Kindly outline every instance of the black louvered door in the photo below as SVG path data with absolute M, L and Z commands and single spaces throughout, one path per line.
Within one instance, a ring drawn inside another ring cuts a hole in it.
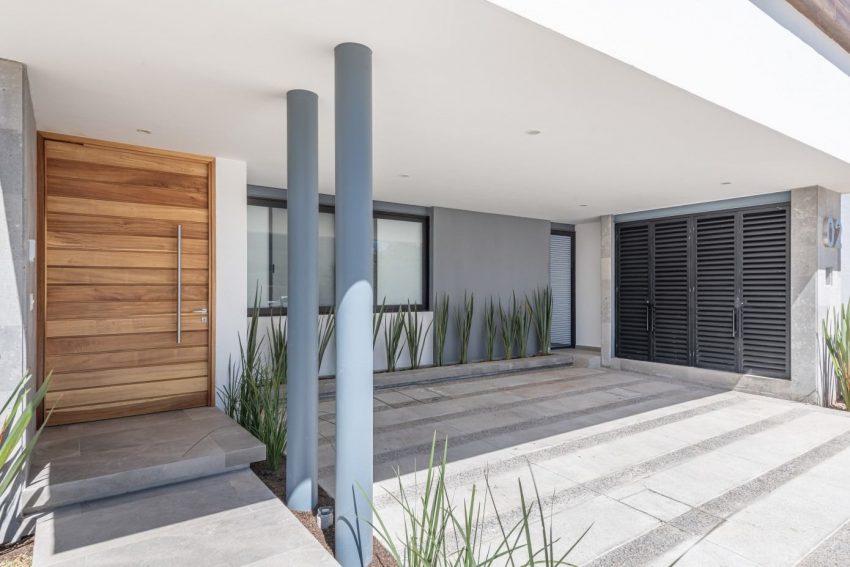
M 617 225 L 616 353 L 619 357 L 786 378 L 790 372 L 790 320 L 789 209 L 786 204 L 621 224 Z
M 695 366 L 721 370 L 735 371 L 737 367 L 738 352 L 737 297 L 738 278 L 737 261 L 737 214 L 700 216 L 695 219 L 694 251 L 695 275 L 694 328 Z
M 616 342 L 615 349 L 618 357 L 640 360 L 650 360 L 650 342 L 649 337 L 650 315 L 650 228 L 648 224 L 617 226 L 616 259 Z
M 671 220 L 655 221 L 652 225 L 652 244 L 651 349 L 651 357 L 654 361 L 671 364 L 688 365 L 690 348 L 689 341 L 689 261 L 688 246 L 689 218 L 679 218 Z
M 741 359 L 739 371 L 761 375 L 786 377 L 790 366 L 789 342 L 789 216 L 787 207 L 765 210 L 747 211 L 741 212 L 741 296 L 740 315 Z

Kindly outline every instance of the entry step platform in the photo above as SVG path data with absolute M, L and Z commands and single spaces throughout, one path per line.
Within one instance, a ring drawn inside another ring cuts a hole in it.
M 265 446 L 216 407 L 197 408 L 45 428 L 31 459 L 29 480 L 23 496 L 25 514 L 41 513 L 63 506 L 76 504 L 244 469 L 251 463 L 265 460 Z

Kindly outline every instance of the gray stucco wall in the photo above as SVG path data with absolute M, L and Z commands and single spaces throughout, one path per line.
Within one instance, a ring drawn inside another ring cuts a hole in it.
M 464 291 L 474 292 L 475 312 L 469 350 L 470 360 L 481 360 L 485 357 L 483 316 L 485 299 L 492 296 L 495 300 L 510 301 L 512 291 L 516 290 L 518 301 L 539 287 L 549 284 L 549 246 L 551 225 L 549 221 L 434 207 L 431 222 L 431 286 L 432 308 L 436 297 L 442 293 L 448 293 L 451 302 L 449 328 L 446 341 L 445 358 L 450 362 L 459 360 L 459 350 L 454 316 L 456 308 L 462 304 Z M 536 342 L 532 328 L 529 340 L 529 352 L 536 352 Z M 502 350 L 497 339 L 496 351 L 500 357 Z
M 2 210 L 0 214 L 0 402 L 5 401 L 24 372 L 35 367 L 35 312 L 31 302 L 35 295 L 35 264 L 29 260 L 29 241 L 35 239 L 36 227 L 36 131 L 25 67 L 19 63 L 0 59 L 0 206 Z M 14 541 L 20 534 L 18 515 L 19 486 L 13 486 L 0 502 L 0 542 Z

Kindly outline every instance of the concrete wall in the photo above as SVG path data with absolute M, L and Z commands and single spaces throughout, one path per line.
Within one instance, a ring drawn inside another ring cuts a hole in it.
M 35 257 L 29 253 L 36 237 L 36 131 L 25 66 L 19 63 L 0 59 L 0 402 L 5 402 L 26 370 L 35 371 L 36 352 L 35 345 L 35 314 L 34 303 L 36 280 Z M 0 543 L 13 541 L 29 528 L 20 525 L 18 505 L 21 485 L 13 485 L 6 494 L 0 496 Z
M 828 248 L 823 241 L 823 219 L 827 217 L 841 218 L 841 195 L 820 187 L 793 189 L 791 204 L 791 398 L 827 405 L 834 400 L 835 391 L 821 367 L 821 325 L 828 312 L 841 302 L 841 275 L 840 248 Z
M 432 304 L 438 294 L 446 293 L 450 296 L 451 310 L 445 355 L 447 361 L 458 361 L 459 349 L 454 318 L 455 308 L 462 304 L 464 291 L 475 293 L 475 312 L 469 349 L 470 360 L 484 359 L 483 305 L 487 297 L 509 301 L 512 291 L 516 290 L 519 300 L 539 287 L 549 285 L 549 248 L 551 225 L 549 221 L 434 207 L 432 215 L 431 238 L 431 290 Z M 529 341 L 529 352 L 537 350 L 532 329 Z M 500 348 L 497 339 L 497 354 Z
M 247 288 L 247 171 L 245 162 L 223 158 L 216 158 L 216 323 L 215 352 L 216 360 L 215 381 L 216 389 L 227 382 L 229 362 L 239 360 L 239 333 L 244 336 Z M 216 404 L 220 403 L 216 395 Z
M 576 224 L 576 266 L 575 270 L 576 302 L 576 346 L 600 348 L 601 343 L 601 225 L 599 221 Z

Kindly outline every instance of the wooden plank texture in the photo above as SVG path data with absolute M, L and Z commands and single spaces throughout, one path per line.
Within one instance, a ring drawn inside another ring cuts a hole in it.
M 62 389 L 66 382 L 59 379 L 60 373 L 76 371 L 87 371 L 103 369 L 120 369 L 156 366 L 168 364 L 187 362 L 206 362 L 208 350 L 206 346 L 194 347 L 175 346 L 170 349 L 133 350 L 103 353 L 65 354 L 56 356 L 45 356 L 45 365 L 53 370 L 56 376 L 57 389 Z M 82 378 L 89 387 L 93 386 L 91 376 Z M 155 376 L 155 372 L 146 372 L 143 376 Z
M 43 305 L 39 307 L 43 370 L 54 375 L 44 406 L 55 409 L 49 423 L 55 425 L 200 406 L 211 403 L 212 347 L 210 317 L 196 311 L 210 307 L 211 243 L 213 188 L 211 159 L 88 140 L 46 136 L 41 137 L 39 187 L 42 219 L 40 264 Z M 181 343 L 177 344 L 177 226 L 182 225 L 181 288 Z
M 177 254 L 172 252 L 131 251 L 75 250 L 48 248 L 46 261 L 48 266 L 67 266 L 137 268 L 177 268 Z M 183 269 L 206 269 L 209 263 L 207 254 L 189 254 L 183 253 L 181 258 Z
M 114 335 L 48 338 L 45 342 L 45 356 L 49 356 L 76 353 L 118 352 L 130 348 L 137 350 L 172 348 L 176 345 L 176 336 L 174 332 L 161 332 L 121 335 Z M 183 331 L 180 348 L 189 348 L 195 346 L 208 346 L 208 333 L 204 331 Z
M 171 301 L 176 302 L 176 285 L 100 285 L 96 284 L 88 285 L 62 285 L 56 284 L 49 287 L 47 294 L 48 306 L 58 302 L 103 302 L 115 301 L 138 302 Z M 184 301 L 206 301 L 208 296 L 208 288 L 204 285 L 186 285 L 185 280 L 182 289 L 182 297 Z

